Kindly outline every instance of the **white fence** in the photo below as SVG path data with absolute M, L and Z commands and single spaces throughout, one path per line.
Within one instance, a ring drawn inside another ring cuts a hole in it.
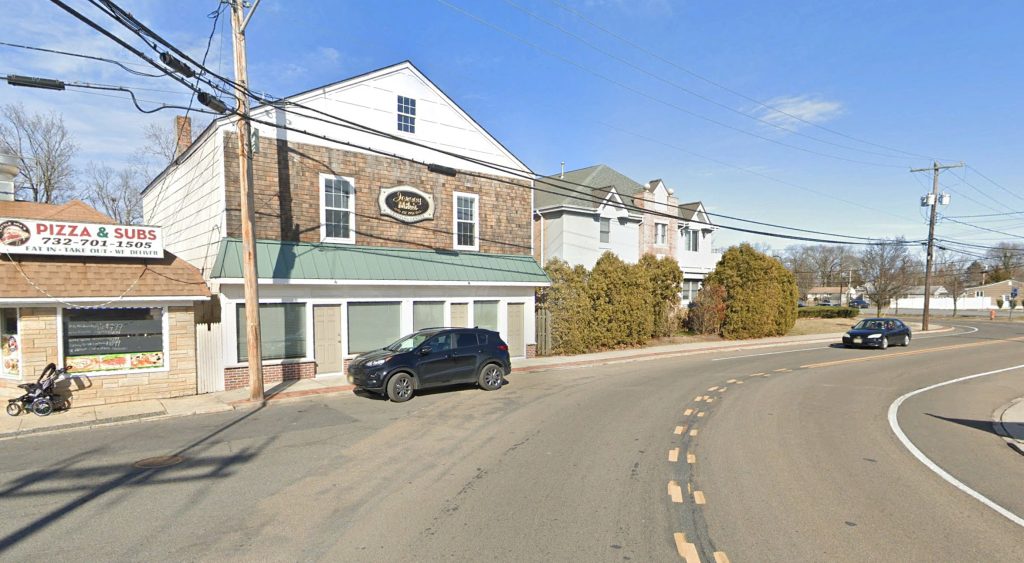
M 956 300 L 956 308 L 959 310 L 985 310 L 997 308 L 990 297 L 963 297 Z M 923 309 L 924 305 L 924 297 L 909 297 L 896 300 L 891 306 L 900 309 Z M 950 297 L 939 297 L 930 299 L 930 309 L 935 310 L 954 310 L 954 300 Z M 1004 303 L 1004 308 L 1008 308 L 1008 304 Z

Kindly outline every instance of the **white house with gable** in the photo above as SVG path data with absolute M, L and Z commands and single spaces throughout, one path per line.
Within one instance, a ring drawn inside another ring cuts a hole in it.
M 536 180 L 534 223 L 535 257 L 542 265 L 555 258 L 592 268 L 603 252 L 610 251 L 628 263 L 636 263 L 643 254 L 676 258 L 684 275 L 682 297 L 685 304 L 693 299 L 707 274 L 714 268 L 722 255 L 713 250 L 713 234 L 717 228 L 710 220 L 701 201 L 679 204 L 676 194 L 660 178 L 641 184 L 606 165 L 601 164 Z

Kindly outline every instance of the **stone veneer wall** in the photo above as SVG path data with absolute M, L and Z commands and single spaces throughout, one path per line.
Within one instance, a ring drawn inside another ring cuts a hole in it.
M 531 255 L 532 220 L 530 181 L 459 172 L 454 178 L 430 172 L 424 166 L 389 157 L 359 153 L 313 145 L 269 139 L 261 143 L 260 151 L 254 158 L 254 194 L 256 202 L 256 235 L 258 239 L 320 243 L 320 174 L 352 177 L 355 185 L 355 244 L 360 245 L 420 249 L 453 249 L 453 191 L 479 194 L 479 251 L 486 253 Z M 380 188 L 409 185 L 432 195 L 435 207 L 434 219 L 407 224 L 380 213 L 378 201 Z M 240 237 L 239 183 L 237 166 L 226 166 L 227 236 Z M 236 162 L 236 140 L 234 134 L 225 134 L 225 162 Z
M 166 398 L 197 394 L 195 347 L 195 326 L 192 306 L 166 307 L 165 312 L 168 316 L 170 370 L 158 372 L 91 376 L 84 374 L 58 385 L 60 389 L 71 392 L 73 408 L 138 400 Z M 22 378 L 24 382 L 35 381 L 48 363 L 57 361 L 57 309 L 42 307 L 20 308 L 19 331 L 22 354 Z

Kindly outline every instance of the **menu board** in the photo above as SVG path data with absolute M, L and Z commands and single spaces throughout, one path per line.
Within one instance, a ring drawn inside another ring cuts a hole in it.
M 164 366 L 163 341 L 163 327 L 160 309 L 108 309 L 89 311 L 77 311 L 68 315 L 65 325 L 65 346 L 66 364 L 71 367 L 73 373 L 160 368 Z

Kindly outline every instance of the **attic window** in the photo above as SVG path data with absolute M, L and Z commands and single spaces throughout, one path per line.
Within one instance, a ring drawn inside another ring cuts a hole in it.
M 397 127 L 399 131 L 410 133 L 415 133 L 416 100 L 399 95 L 397 98 Z

